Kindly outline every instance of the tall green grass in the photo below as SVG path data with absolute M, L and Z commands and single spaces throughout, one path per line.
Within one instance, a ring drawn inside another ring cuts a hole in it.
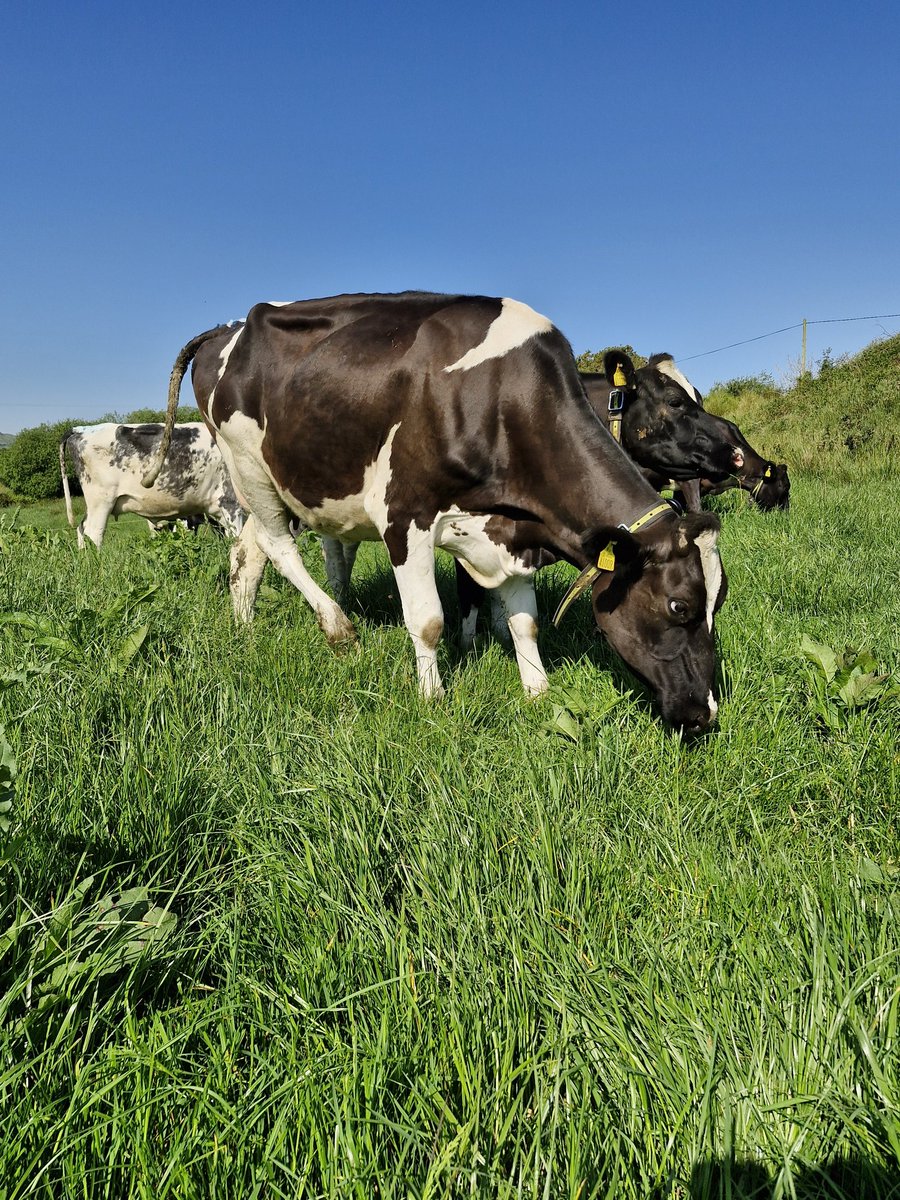
M 514 662 L 494 643 L 463 660 L 455 650 L 452 572 L 440 565 L 450 633 L 442 650 L 448 699 L 432 706 L 417 698 L 412 653 L 382 551 L 365 547 L 353 581 L 359 647 L 333 655 L 298 593 L 268 575 L 255 626 L 238 631 L 229 617 L 226 547 L 208 532 L 150 539 L 135 519 L 112 525 L 102 553 L 78 552 L 56 506 L 24 511 L 0 531 L 0 652 L 0 720 L 18 764 L 11 824 L 0 853 L 0 1192 L 8 1197 L 656 1197 L 900 1196 L 898 701 L 888 693 L 827 727 L 817 714 L 800 639 L 869 646 L 886 674 L 900 665 L 900 545 L 883 514 L 900 509 L 897 481 L 861 489 L 799 474 L 790 515 L 752 513 L 735 495 L 723 497 L 722 553 L 732 589 L 719 618 L 721 727 L 693 747 L 664 731 L 639 687 L 592 632 L 587 603 L 559 630 L 542 631 L 553 694 L 541 703 L 524 699 Z M 549 613 L 570 571 L 560 566 L 538 576 L 539 604 Z M 321 557 L 312 538 L 303 553 L 321 580 Z

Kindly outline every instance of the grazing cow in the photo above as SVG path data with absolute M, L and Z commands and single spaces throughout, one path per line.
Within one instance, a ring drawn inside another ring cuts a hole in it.
M 718 520 L 712 513 L 680 517 L 660 498 L 609 434 L 586 400 L 570 346 L 551 322 L 517 300 L 413 293 L 353 296 L 254 306 L 242 326 L 212 329 L 192 339 L 177 356 L 170 383 L 167 430 L 171 429 L 183 375 L 192 359 L 195 396 L 206 420 L 217 430 L 220 448 L 250 516 L 232 550 L 232 595 L 237 616 L 248 621 L 267 558 L 305 595 L 331 643 L 351 639 L 355 631 L 341 609 L 309 576 L 288 529 L 291 513 L 311 528 L 346 543 L 382 539 L 388 552 L 416 657 L 421 693 L 430 697 L 443 692 L 435 655 L 444 621 L 433 568 L 436 547 L 451 552 L 479 584 L 497 590 L 505 606 L 523 686 L 535 695 L 548 687 L 536 640 L 537 614 L 531 576 L 542 564 L 565 558 L 593 584 L 595 618 L 613 646 L 656 692 L 665 721 L 692 733 L 706 729 L 716 717 L 714 619 L 727 587 L 717 550 Z M 152 486 L 159 464 L 143 480 Z
M 727 428 L 703 408 L 700 394 L 678 369 L 670 354 L 655 354 L 644 367 L 637 368 L 624 350 L 611 350 L 604 357 L 604 373 L 580 373 L 589 402 L 600 418 L 608 423 L 614 437 L 641 468 L 670 480 L 685 481 L 701 477 L 724 482 L 743 466 L 743 450 Z
M 60 442 L 59 457 L 69 525 L 75 525 L 64 454 L 68 451 L 85 498 L 87 513 L 77 530 L 79 547 L 83 549 L 85 536 L 100 548 L 109 517 L 129 512 L 148 518 L 152 528 L 167 521 L 206 514 L 219 523 L 229 536 L 236 536 L 242 528 L 244 516 L 222 457 L 208 428 L 201 422 L 179 424 L 172 432 L 171 447 L 164 468 L 152 490 L 141 487 L 141 477 L 157 455 L 163 431 L 162 424 L 127 425 L 110 423 L 72 428 Z

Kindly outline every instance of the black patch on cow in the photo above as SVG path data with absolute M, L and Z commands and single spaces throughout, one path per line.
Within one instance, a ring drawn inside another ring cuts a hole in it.
M 187 426 L 174 426 L 170 447 L 158 480 L 159 488 L 179 495 L 196 484 L 194 448 L 199 436 L 199 427 L 194 424 Z M 142 465 L 154 460 L 158 451 L 163 429 L 160 423 L 148 423 L 134 426 L 123 425 L 117 426 L 110 461 L 113 466 L 122 469 L 135 469 L 133 464 L 135 459 Z
M 65 446 L 76 477 L 81 485 L 85 482 L 89 483 L 91 478 L 86 466 L 83 452 L 84 438 L 81 433 L 73 432 L 65 439 Z

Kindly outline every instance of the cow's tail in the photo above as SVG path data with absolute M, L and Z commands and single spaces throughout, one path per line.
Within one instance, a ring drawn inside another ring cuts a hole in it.
M 63 437 L 59 445 L 59 461 L 63 491 L 65 502 L 67 518 L 70 527 L 74 527 L 75 522 L 71 499 L 65 457 L 65 452 L 68 439 L 71 436 L 72 430 L 68 430 Z
M 178 354 L 170 376 L 166 419 L 160 446 L 153 464 L 142 477 L 142 486 L 146 488 L 152 487 L 158 476 L 166 457 L 171 441 L 182 380 L 190 363 L 201 346 L 208 340 L 220 334 L 232 326 L 223 324 L 198 335 L 186 344 Z

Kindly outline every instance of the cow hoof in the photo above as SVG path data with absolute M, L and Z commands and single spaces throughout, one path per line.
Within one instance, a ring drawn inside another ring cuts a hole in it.
M 354 644 L 357 640 L 357 635 L 354 625 L 341 613 L 339 618 L 333 618 L 327 621 L 320 618 L 320 625 L 330 646 L 337 649 Z

